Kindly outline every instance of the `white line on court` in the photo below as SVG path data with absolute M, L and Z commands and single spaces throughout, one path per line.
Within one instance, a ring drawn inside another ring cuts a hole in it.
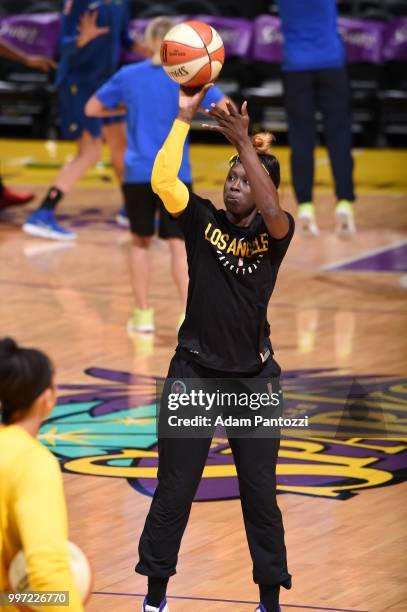
M 400 240 L 401 241 L 376 249 L 369 250 L 361 253 L 361 254 L 348 258 L 340 260 L 330 264 L 325 265 L 320 268 L 320 271 L 330 271 L 340 266 L 355 262 L 364 258 L 375 255 L 394 249 L 398 248 L 407 244 L 407 239 Z

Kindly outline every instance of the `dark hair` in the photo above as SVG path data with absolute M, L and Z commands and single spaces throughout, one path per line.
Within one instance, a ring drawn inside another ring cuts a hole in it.
M 252 143 L 261 162 L 275 185 L 276 189 L 279 187 L 281 178 L 280 175 L 280 165 L 278 159 L 273 155 L 268 152 L 274 140 L 274 135 L 270 132 L 261 132 L 252 136 Z M 236 154 L 231 159 L 229 163 L 231 167 L 237 163 L 241 163 L 239 156 Z
M 1 421 L 5 424 L 9 424 L 14 421 L 18 413 L 24 413 L 28 409 L 44 390 L 52 386 L 53 369 L 50 359 L 41 351 L 31 348 L 20 348 L 14 340 L 10 338 L 0 339 L 0 393 Z

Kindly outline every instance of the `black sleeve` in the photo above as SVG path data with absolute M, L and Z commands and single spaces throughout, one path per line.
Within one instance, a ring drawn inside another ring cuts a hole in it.
M 291 214 L 286 211 L 285 212 L 288 218 L 289 224 L 289 228 L 287 234 L 283 238 L 277 239 L 270 236 L 270 255 L 274 263 L 280 264 L 284 257 L 287 251 L 293 236 L 295 228 L 295 224 L 294 219 Z
M 176 218 L 182 228 L 186 242 L 196 240 L 197 236 L 212 212 L 212 209 L 216 210 L 213 204 L 208 200 L 202 198 L 191 191 L 187 206 L 182 213 L 178 216 Z

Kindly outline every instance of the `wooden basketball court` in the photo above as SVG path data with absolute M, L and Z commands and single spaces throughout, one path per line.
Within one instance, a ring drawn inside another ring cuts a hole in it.
M 402 612 L 407 609 L 406 576 L 406 490 L 401 477 L 407 463 L 407 439 L 403 416 L 407 408 L 406 337 L 407 153 L 387 151 L 356 151 L 356 174 L 359 193 L 357 208 L 358 235 L 350 242 L 341 241 L 333 234 L 333 204 L 327 160 L 323 151 L 318 151 L 316 200 L 322 234 L 316 241 L 296 235 L 281 269 L 269 312 L 275 354 L 285 373 L 284 383 L 287 405 L 322 411 L 342 409 L 355 385 L 364 391 L 358 396 L 373 414 L 385 415 L 386 433 L 341 441 L 324 436 L 323 419 L 318 437 L 285 437 L 282 441 L 278 474 L 279 502 L 285 520 L 289 565 L 294 580 L 292 591 L 282 590 L 282 611 Z M 129 235 L 112 221 L 121 201 L 107 163 L 87 175 L 60 208 L 66 224 L 79 233 L 75 246 L 28 238 L 18 229 L 27 211 L 7 209 L 0 217 L 0 334 L 13 336 L 21 343 L 40 347 L 51 355 L 57 367 L 60 392 L 58 407 L 41 430 L 41 440 L 61 459 L 69 511 L 71 539 L 81 546 L 92 562 L 95 578 L 94 593 L 86 609 L 90 612 L 128 612 L 140 609 L 146 579 L 134 573 L 138 539 L 155 485 L 156 455 L 153 405 L 156 379 L 165 376 L 176 342 L 176 322 L 181 309 L 171 278 L 166 244 L 156 241 L 151 252 L 154 267 L 152 303 L 156 310 L 157 334 L 128 338 L 125 327 L 132 305 L 126 250 Z M 206 470 L 182 545 L 177 575 L 170 581 L 169 594 L 170 611 L 244 612 L 253 610 L 259 598 L 253 581 L 234 475 L 226 441 L 217 437 L 211 452 L 216 461 Z M 73 150 L 66 144 L 1 141 L 2 174 L 10 185 L 31 187 L 41 196 L 61 161 Z M 193 147 L 195 190 L 219 204 L 230 147 Z M 287 210 L 295 211 L 288 180 L 288 151 L 276 148 L 283 167 L 282 199 Z

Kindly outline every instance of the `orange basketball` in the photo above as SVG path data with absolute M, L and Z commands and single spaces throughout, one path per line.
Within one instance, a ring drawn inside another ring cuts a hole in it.
M 221 71 L 225 57 L 223 41 L 217 31 L 208 24 L 194 20 L 190 20 L 177 25 L 170 29 L 164 38 L 161 45 L 161 62 L 165 70 L 171 79 L 186 87 L 198 87 L 215 80 Z

